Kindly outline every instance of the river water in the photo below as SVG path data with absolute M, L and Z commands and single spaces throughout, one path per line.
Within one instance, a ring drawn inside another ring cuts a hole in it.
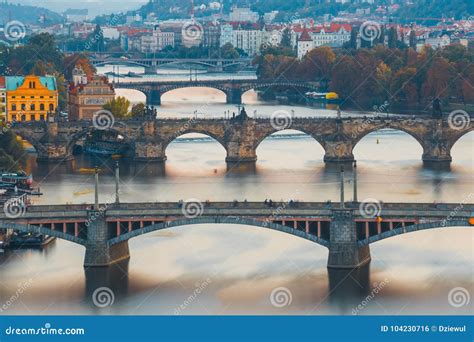
M 83 270 L 84 248 L 66 241 L 57 240 L 42 250 L 14 250 L 0 255 L 0 301 L 2 314 L 216 314 L 430 314 L 470 314 L 474 308 L 472 302 L 452 305 L 453 291 L 473 295 L 472 267 L 474 259 L 472 230 L 463 228 L 442 229 L 412 233 L 371 244 L 372 263 L 367 268 L 351 272 L 327 272 L 327 249 L 311 242 L 281 233 L 252 227 L 235 225 L 194 225 L 153 233 L 130 240 L 131 260 L 106 270 Z M 121 162 L 121 202 L 177 201 L 181 199 L 218 200 L 263 200 L 338 201 L 338 169 L 324 164 L 322 147 L 311 138 L 293 130 L 265 139 L 257 150 L 258 160 L 253 166 L 228 166 L 225 162 L 225 150 L 209 137 L 192 134 L 180 137 L 167 148 L 168 161 L 164 164 L 129 163 Z M 422 166 L 420 145 L 406 133 L 387 130 L 369 134 L 356 147 L 354 153 L 358 162 L 359 200 L 372 198 L 388 202 L 467 202 L 474 189 L 473 160 L 474 132 L 464 136 L 453 148 L 451 166 L 437 169 Z M 26 167 L 45 194 L 35 203 L 91 203 L 93 199 L 93 176 L 79 170 L 97 165 L 102 167 L 100 192 L 103 202 L 112 197 L 114 189 L 113 163 L 80 155 L 71 164 L 37 166 L 34 154 L 29 154 Z M 157 113 L 164 117 L 192 117 L 198 108 L 198 115 L 218 116 L 237 108 L 226 104 L 224 95 L 212 89 L 179 89 L 164 95 Z M 284 106 L 258 100 L 255 93 L 249 91 L 244 98 L 248 113 L 265 116 L 277 110 L 294 110 L 296 116 L 333 116 L 334 111 L 295 106 Z M 93 291 L 102 286 L 110 288 L 114 295 L 114 303 L 102 309 L 93 304 Z M 135 102 L 143 101 L 142 94 L 127 90 L 117 90 Z M 346 172 L 346 198 L 351 199 L 351 169 Z

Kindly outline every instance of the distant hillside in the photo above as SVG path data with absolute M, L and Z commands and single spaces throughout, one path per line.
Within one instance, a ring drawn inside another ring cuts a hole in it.
M 408 21 L 413 18 L 451 18 L 460 19 L 463 17 L 467 18 L 470 16 L 474 16 L 474 1 L 470 0 L 417 0 L 411 5 L 405 5 L 401 7 L 397 14 L 400 18 L 404 18 Z
M 30 6 L 14 4 L 10 4 L 0 3 L 0 24 L 5 24 L 12 20 L 16 20 L 20 21 L 25 24 L 51 24 L 58 23 L 64 21 L 61 15 L 57 13 L 44 8 L 34 6 Z
M 361 4 L 360 1 L 353 1 L 343 4 L 333 1 L 310 0 L 223 0 L 224 8 L 224 13 L 228 13 L 233 5 L 241 7 L 249 7 L 256 12 L 263 13 L 277 10 L 281 12 L 279 16 L 280 19 L 294 17 L 315 17 L 327 13 L 335 15 L 342 10 L 353 12 L 358 8 L 364 8 L 371 7 L 374 9 L 379 5 L 385 5 L 391 1 L 383 0 L 376 0 L 372 6 L 366 3 Z M 395 1 L 393 2 L 401 4 L 399 12 L 394 14 L 394 16 L 402 19 L 413 18 L 428 18 L 454 17 L 457 19 L 474 15 L 474 1 L 470 0 L 413 0 L 414 5 L 406 5 L 404 0 Z M 149 3 L 143 6 L 137 11 L 143 15 L 153 12 L 161 19 L 183 17 L 189 17 L 190 9 L 190 0 L 151 0 Z M 210 9 L 196 11 L 196 16 L 205 16 L 213 13 Z M 193 2 L 196 4 L 203 4 L 208 7 L 209 3 L 219 1 L 217 0 L 202 0 Z

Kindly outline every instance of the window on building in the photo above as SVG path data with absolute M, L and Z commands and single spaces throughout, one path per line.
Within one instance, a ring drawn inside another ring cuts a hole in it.
M 45 120 L 45 115 L 43 114 L 40 115 L 40 120 L 43 121 Z
M 31 115 L 30 117 L 30 121 L 35 121 L 35 115 Z
M 21 121 L 26 121 L 26 115 L 21 115 Z
M 45 108 L 44 104 L 40 104 L 40 110 L 43 110 L 41 111 L 45 110 Z
M 17 119 L 16 115 L 12 115 L 12 121 L 16 121 Z
M 16 104 L 12 104 L 11 109 L 12 111 L 16 111 L 17 109 L 17 108 Z
M 53 104 L 49 104 L 49 109 L 50 111 L 54 111 L 54 105 Z
M 26 104 L 21 104 L 21 110 L 24 110 L 22 111 L 26 110 Z
M 35 104 L 31 104 L 30 106 L 30 110 L 33 111 L 35 110 Z

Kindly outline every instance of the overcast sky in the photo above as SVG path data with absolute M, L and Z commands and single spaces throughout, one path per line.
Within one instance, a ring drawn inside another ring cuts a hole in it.
M 101 14 L 130 10 L 139 8 L 143 4 L 147 3 L 149 0 L 8 0 L 9 3 L 17 3 L 25 5 L 32 5 L 46 8 L 58 12 L 62 12 L 70 8 L 81 9 L 85 8 L 89 10 L 89 14 L 91 17 Z M 178 2 L 184 0 L 176 0 Z

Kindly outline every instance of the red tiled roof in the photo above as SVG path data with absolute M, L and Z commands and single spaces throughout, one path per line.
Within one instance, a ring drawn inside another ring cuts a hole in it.
M 303 31 L 298 40 L 299 41 L 312 41 L 312 39 L 309 34 L 308 29 L 307 31 L 306 26 L 303 30 Z
M 304 33 L 302 32 L 307 29 L 308 33 L 320 33 L 323 29 L 325 33 L 330 33 L 337 32 L 342 28 L 348 32 L 350 32 L 352 28 L 352 25 L 344 23 L 345 24 L 333 23 L 329 24 L 331 25 L 319 25 L 313 26 L 309 28 L 302 27 L 301 25 L 297 25 L 293 26 L 293 31 L 296 33 Z

